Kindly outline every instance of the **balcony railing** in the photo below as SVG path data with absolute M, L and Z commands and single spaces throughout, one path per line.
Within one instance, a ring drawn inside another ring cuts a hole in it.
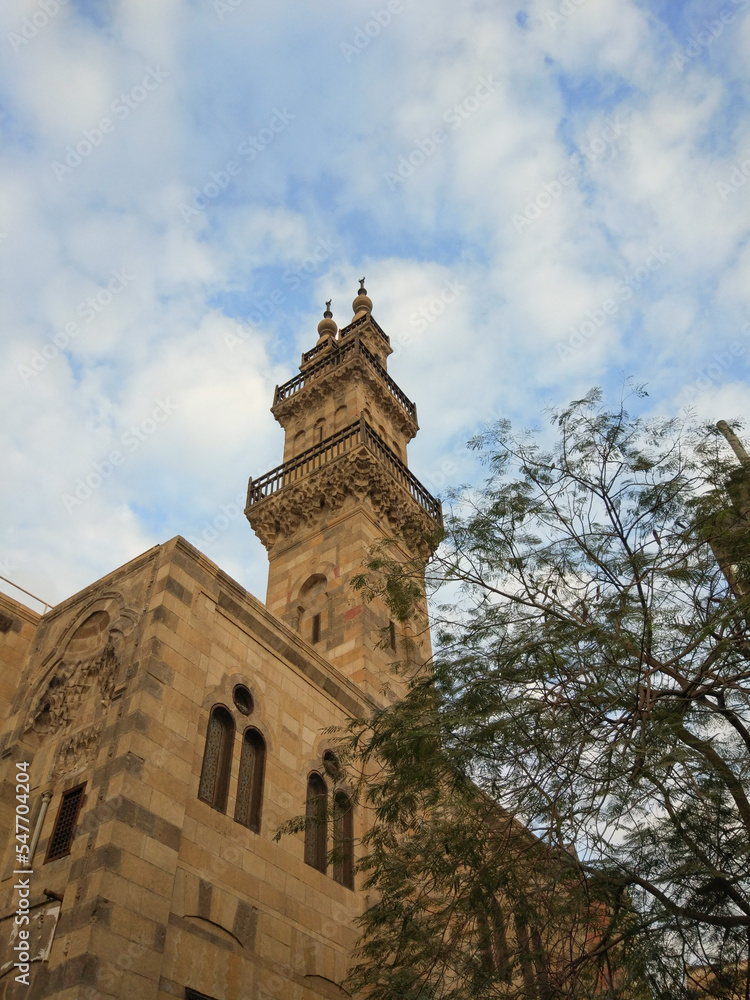
M 319 469 L 360 445 L 364 445 L 387 469 L 396 481 L 409 492 L 412 497 L 430 517 L 442 525 L 442 509 L 440 504 L 409 470 L 361 415 L 358 420 L 256 480 L 249 480 L 247 503 L 248 507 L 265 499 L 309 473 Z
M 329 337 L 329 339 L 307 351 L 302 354 L 302 364 L 306 365 L 314 359 L 318 355 L 326 351 L 330 350 L 331 346 L 335 346 L 334 342 Z
M 390 347 L 390 340 L 388 336 L 382 329 L 371 314 L 367 313 L 353 320 L 349 325 L 341 329 L 338 336 L 343 340 L 352 334 L 357 332 L 359 327 L 369 323 L 376 331 L 385 343 Z
M 416 405 L 409 399 L 365 345 L 355 336 L 329 353 L 295 377 L 275 389 L 274 405 L 292 396 L 312 380 L 349 360 L 356 355 L 363 357 L 368 365 L 380 376 L 393 397 L 410 417 L 416 422 L 417 418 Z

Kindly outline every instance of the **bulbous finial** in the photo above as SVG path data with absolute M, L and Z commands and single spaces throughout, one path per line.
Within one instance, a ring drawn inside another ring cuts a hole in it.
M 327 300 L 323 318 L 319 323 L 317 328 L 319 336 L 319 339 L 323 338 L 331 337 L 335 338 L 338 331 L 338 327 L 332 317 L 331 304 L 332 300 Z
M 366 313 L 371 313 L 373 304 L 367 293 L 365 286 L 364 287 L 365 279 L 364 276 L 360 281 L 360 287 L 357 295 L 352 304 L 355 316 L 355 318 Z

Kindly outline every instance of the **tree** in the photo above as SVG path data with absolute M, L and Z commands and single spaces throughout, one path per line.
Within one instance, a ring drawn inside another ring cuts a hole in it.
M 734 438 L 739 467 L 715 428 L 697 428 L 677 420 L 647 420 L 604 405 L 599 390 L 551 414 L 552 443 L 543 446 L 537 433 L 514 434 L 504 421 L 473 441 L 490 470 L 485 486 L 453 493 L 442 542 L 426 571 L 427 590 L 449 592 L 433 619 L 437 639 L 432 662 L 411 676 L 407 698 L 353 724 L 341 738 L 340 753 L 360 775 L 360 800 L 375 812 L 361 867 L 376 899 L 363 916 L 359 959 L 349 983 L 372 999 L 631 996 L 750 996 L 750 464 Z M 423 565 L 400 563 L 384 545 L 356 583 L 369 598 L 379 593 L 402 622 L 423 620 Z

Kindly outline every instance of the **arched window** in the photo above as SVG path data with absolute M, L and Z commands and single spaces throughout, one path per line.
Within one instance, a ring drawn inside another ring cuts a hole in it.
M 333 827 L 334 849 L 334 880 L 350 889 L 354 888 L 353 822 L 353 813 L 350 798 L 342 791 L 337 791 L 334 797 L 334 820 Z
M 325 782 L 319 774 L 312 772 L 308 778 L 307 787 L 306 812 L 307 824 L 305 830 L 305 863 L 315 868 L 325 874 L 327 867 L 327 818 L 328 814 L 327 797 L 327 787 Z
M 324 418 L 321 418 L 316 421 L 314 428 L 314 435 L 313 437 L 314 443 L 320 443 L 324 439 L 325 433 L 325 426 L 326 422 Z
M 235 820 L 256 833 L 260 832 L 264 772 L 266 751 L 264 739 L 256 729 L 250 727 L 244 734 L 241 753 L 235 813 Z
M 326 750 L 323 755 L 323 764 L 325 772 L 334 782 L 340 777 L 340 764 L 335 754 L 330 750 Z
M 509 960 L 509 955 L 504 915 L 496 898 L 491 895 L 488 900 L 483 894 L 477 893 L 474 902 L 476 909 L 479 938 L 480 960 L 484 971 L 498 977 L 503 981 L 510 982 L 512 977 L 512 964 Z
M 303 451 L 305 447 L 305 442 L 306 434 L 305 430 L 301 430 L 294 436 L 293 450 L 295 455 L 296 455 Z
M 216 706 L 212 711 L 209 719 L 198 796 L 202 800 L 221 812 L 226 812 L 234 735 L 234 722 L 228 710 L 222 706 Z
M 336 408 L 334 416 L 334 429 L 339 430 L 346 425 L 347 415 L 347 409 L 346 405 L 341 405 Z

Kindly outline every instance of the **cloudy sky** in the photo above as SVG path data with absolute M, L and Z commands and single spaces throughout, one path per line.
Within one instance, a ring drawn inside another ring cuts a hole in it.
M 689 405 L 701 419 L 733 418 L 748 410 L 750 218 L 750 0 L 519 0 L 515 3 L 483 0 L 326 0 L 315 5 L 272 0 L 4 0 L 0 6 L 0 263 L 2 443 L 0 573 L 54 604 L 158 542 L 181 533 L 259 597 L 265 597 L 266 553 L 237 509 L 248 482 L 280 462 L 283 434 L 269 412 L 274 387 L 295 373 L 329 296 L 339 325 L 348 323 L 358 279 L 365 274 L 376 317 L 393 342 L 390 372 L 418 406 L 421 432 L 410 448 L 410 467 L 434 493 L 473 476 L 464 443 L 484 423 L 502 415 L 529 426 L 548 403 L 564 403 L 599 383 L 616 399 L 625 376 L 648 384 L 647 410 L 676 415 Z

